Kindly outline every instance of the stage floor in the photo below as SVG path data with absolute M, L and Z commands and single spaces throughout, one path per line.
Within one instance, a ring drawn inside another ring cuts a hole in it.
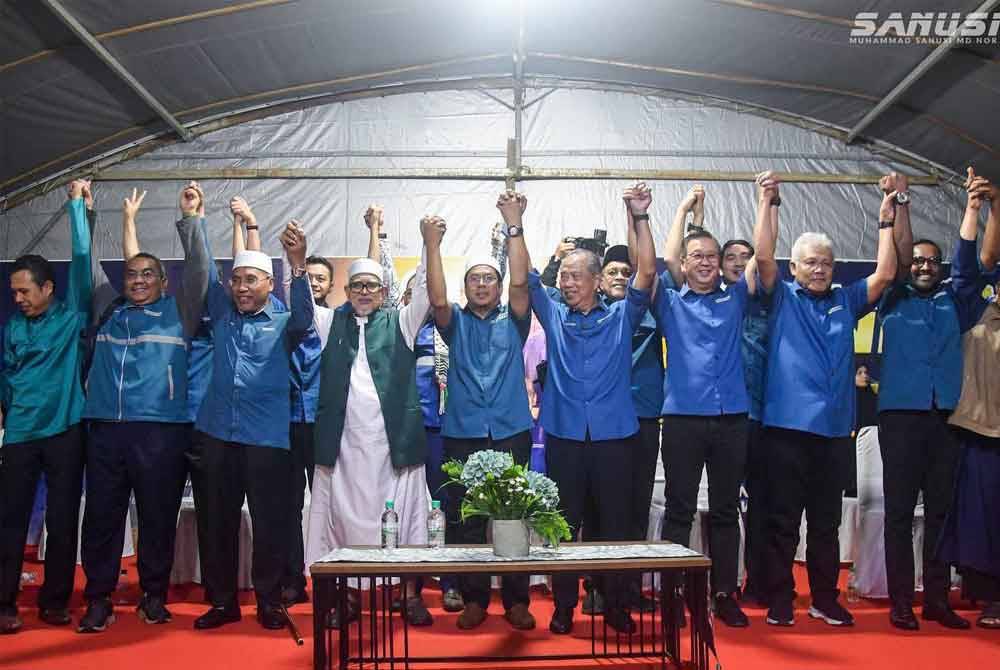
M 195 632 L 191 622 L 205 610 L 200 586 L 172 587 L 169 606 L 175 621 L 163 626 L 149 626 L 139 621 L 134 611 L 140 595 L 134 559 L 125 560 L 124 588 L 115 593 L 117 622 L 101 635 L 78 635 L 73 628 L 53 628 L 39 622 L 34 605 L 38 585 L 26 585 L 20 600 L 25 626 L 17 635 L 0 637 L 0 668 L 7 670 L 204 670 L 306 669 L 311 668 L 312 636 L 311 605 L 298 605 L 290 611 L 307 643 L 298 648 L 286 631 L 265 631 L 255 623 L 252 592 L 242 593 L 244 621 L 212 631 Z M 825 670 L 844 667 L 854 670 L 938 670 L 949 665 L 986 669 L 1000 666 L 1000 631 L 948 631 L 937 624 L 922 622 L 922 631 L 906 634 L 889 626 L 887 602 L 863 602 L 850 606 L 858 621 L 854 629 L 837 629 L 807 617 L 808 595 L 797 601 L 796 626 L 789 629 L 766 626 L 763 608 L 747 608 L 752 626 L 739 631 L 716 625 L 721 662 L 726 670 L 786 669 L 791 670 Z M 552 611 L 552 598 L 537 586 L 532 591 L 532 610 L 540 625 L 534 632 L 513 632 L 502 618 L 502 608 L 495 598 L 488 621 L 472 634 L 455 628 L 456 615 L 440 610 L 440 594 L 434 586 L 424 592 L 436 620 L 432 628 L 416 631 L 411 638 L 416 653 L 438 654 L 442 644 L 449 645 L 449 654 L 497 654 L 543 644 L 545 653 L 576 652 L 580 646 L 589 648 L 589 618 L 577 613 L 577 631 L 570 637 L 551 636 L 546 628 Z M 78 569 L 77 588 L 72 601 L 74 620 L 82 616 L 82 571 Z M 519 664 L 515 667 L 594 667 L 595 663 Z M 807 594 L 808 586 L 803 568 L 795 568 L 799 593 Z M 41 581 L 42 565 L 29 559 L 24 567 Z M 640 663 L 604 661 L 601 665 L 644 667 Z M 973 620 L 975 612 L 960 608 L 959 613 Z

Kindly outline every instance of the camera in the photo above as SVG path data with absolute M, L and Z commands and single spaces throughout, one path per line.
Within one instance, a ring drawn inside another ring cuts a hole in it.
M 573 243 L 577 249 L 582 249 L 590 251 L 594 253 L 600 258 L 602 258 L 607 248 L 607 231 L 603 229 L 595 229 L 592 238 L 576 237 L 568 237 L 564 238 L 564 242 Z

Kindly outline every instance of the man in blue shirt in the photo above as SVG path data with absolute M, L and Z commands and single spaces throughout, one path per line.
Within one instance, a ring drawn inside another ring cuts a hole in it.
M 666 478 L 666 507 L 662 538 L 685 545 L 689 542 L 703 468 L 707 466 L 709 479 L 710 543 L 712 548 L 714 605 L 717 616 L 727 625 L 744 628 L 749 622 L 736 601 L 740 535 L 739 528 L 739 488 L 744 476 L 748 428 L 747 419 L 748 404 L 740 345 L 749 292 L 746 278 L 738 277 L 732 284 L 721 285 L 719 243 L 704 229 L 689 233 L 678 246 L 665 250 L 669 262 L 679 258 L 683 286 L 675 290 L 670 274 L 664 273 L 664 285 L 656 288 L 652 311 L 667 341 L 668 362 L 664 384 L 662 456 Z M 673 232 L 682 224 L 687 211 L 694 205 L 699 195 L 694 189 L 678 208 Z
M 510 452 L 516 463 L 528 465 L 531 453 L 531 418 L 524 379 L 522 348 L 530 329 L 530 301 L 526 285 L 510 286 L 508 305 L 501 305 L 501 268 L 492 256 L 470 258 L 464 276 L 464 287 L 467 303 L 464 309 L 431 291 L 431 302 L 435 323 L 449 349 L 449 366 L 446 407 L 442 425 L 445 458 L 465 461 L 475 452 L 487 449 Z M 458 577 L 465 607 L 457 622 L 459 628 L 472 629 L 485 622 L 490 596 L 490 578 L 484 574 Z M 516 629 L 533 629 L 536 621 L 528 610 L 529 594 L 527 574 L 502 577 L 502 596 L 506 620 Z M 481 517 L 460 522 L 458 504 L 449 506 L 448 543 L 485 543 L 486 523 Z
M 915 630 L 920 627 L 912 609 L 914 595 L 913 514 L 919 493 L 923 492 L 924 520 L 923 580 L 924 584 L 923 619 L 938 621 L 948 628 L 968 628 L 970 624 L 949 607 L 950 566 L 933 558 L 939 536 L 952 501 L 954 479 L 959 457 L 959 446 L 946 422 L 959 401 L 962 384 L 962 334 L 975 324 L 950 282 L 942 282 L 942 251 L 935 242 L 923 239 L 910 244 L 909 202 L 897 203 L 895 225 L 903 279 L 886 291 L 878 308 L 878 323 L 883 337 L 878 400 L 879 441 L 884 471 L 886 573 L 891 603 L 890 622 L 899 629 Z M 907 181 L 904 175 L 886 177 L 882 190 L 906 192 Z M 960 241 L 961 246 L 968 247 L 975 265 L 975 242 Z
M 131 492 L 136 496 L 139 529 L 138 568 L 143 597 L 137 609 L 140 618 L 151 625 L 169 622 L 172 616 L 165 606 L 173 560 L 176 523 L 186 473 L 184 456 L 187 415 L 187 345 L 199 326 L 207 281 L 207 248 L 200 219 L 200 194 L 189 184 L 180 194 L 182 217 L 176 224 L 186 256 L 182 301 L 164 294 L 168 283 L 161 260 L 139 250 L 134 222 L 146 192 L 125 199 L 123 209 L 124 294 L 101 312 L 87 384 L 88 393 L 83 415 L 88 420 L 87 491 L 82 536 L 82 563 L 88 580 L 83 594 L 89 604 L 77 630 L 82 633 L 102 632 L 114 619 L 110 596 L 118 583 L 125 521 Z
M 832 243 L 825 235 L 804 232 L 792 247 L 790 268 L 795 281 L 780 282 L 774 255 L 774 242 L 766 214 L 777 194 L 777 179 L 762 184 L 754 242 L 760 285 L 772 299 L 767 379 L 763 417 L 768 443 L 768 524 L 769 608 L 766 621 L 773 625 L 794 625 L 793 604 L 794 584 L 792 569 L 803 509 L 808 516 L 807 561 L 812 599 L 809 615 L 833 625 L 853 625 L 853 616 L 836 601 L 839 564 L 838 529 L 842 511 L 842 463 L 854 446 L 850 437 L 854 410 L 854 326 L 893 281 L 897 268 L 892 226 L 895 215 L 891 197 L 885 196 L 881 207 L 877 265 L 874 273 L 845 287 L 832 286 L 834 262 Z
M 212 608 L 194 622 L 197 629 L 215 628 L 242 618 L 237 599 L 238 537 L 243 498 L 248 500 L 254 529 L 252 578 L 257 599 L 259 623 L 266 628 L 280 628 L 286 623 L 279 607 L 282 575 L 286 564 L 290 466 L 288 425 L 290 421 L 290 353 L 297 347 L 312 321 L 314 305 L 306 276 L 306 245 L 303 231 L 293 221 L 280 236 L 291 266 L 291 312 L 279 312 L 269 300 L 273 285 L 272 260 L 260 251 L 242 251 L 234 260 L 231 297 L 216 278 L 212 260 L 207 305 L 212 320 L 214 349 L 212 381 L 195 425 L 202 443 L 202 464 L 205 487 L 205 504 L 198 508 L 198 524 L 206 524 L 211 546 L 205 550 Z
M 599 298 L 601 263 L 594 253 L 580 249 L 567 254 L 560 267 L 561 301 L 553 298 L 536 272 L 529 272 L 530 259 L 522 234 L 522 215 L 527 199 L 510 191 L 500 196 L 498 206 L 508 227 L 511 290 L 529 289 L 531 306 L 547 335 L 548 369 L 541 413 L 546 436 L 546 473 L 559 485 L 562 508 L 572 529 L 579 529 L 586 497 L 593 496 L 599 515 L 600 539 L 623 540 L 631 537 L 631 525 L 621 521 L 631 517 L 632 436 L 639 430 L 631 394 L 631 339 L 647 307 L 655 272 L 655 254 L 646 211 L 651 201 L 648 190 L 641 184 L 626 193 L 635 222 L 637 269 L 626 298 L 610 304 Z M 580 587 L 576 575 L 559 575 L 552 578 L 556 608 L 549 626 L 552 633 L 569 634 Z M 623 606 L 623 594 L 619 578 L 605 584 L 605 621 L 618 631 L 631 632 L 636 625 Z

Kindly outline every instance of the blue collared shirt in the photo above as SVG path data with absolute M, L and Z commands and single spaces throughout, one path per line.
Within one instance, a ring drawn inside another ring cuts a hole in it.
M 441 392 L 435 365 L 435 326 L 433 321 L 427 321 L 418 332 L 414 342 L 414 352 L 416 359 L 416 384 L 424 420 L 425 428 L 441 429 L 440 400 Z
M 854 328 L 857 321 L 871 309 L 867 299 L 867 279 L 863 278 L 844 287 L 837 286 L 825 295 L 815 297 L 796 282 L 777 282 L 772 294 L 771 322 L 763 423 L 768 426 L 808 432 L 827 437 L 849 437 L 853 427 L 855 408 Z
M 710 416 L 747 413 L 748 407 L 741 351 L 741 339 L 748 298 L 747 282 L 742 278 L 734 284 L 703 294 L 696 293 L 686 284 L 678 290 L 661 286 L 654 299 L 653 312 L 666 338 L 668 350 L 668 362 L 664 384 L 664 398 L 662 411 L 663 415 L 695 415 Z
M 749 419 L 760 421 L 763 414 L 768 348 L 769 316 L 765 299 L 758 295 L 750 295 L 747 314 L 744 321 L 741 345 L 746 386 L 749 404 Z
M 261 311 L 254 314 L 243 314 L 236 309 L 231 298 L 213 272 L 209 283 L 207 303 L 212 322 L 213 354 L 212 380 L 197 417 L 196 428 L 220 440 L 242 444 L 288 449 L 290 414 L 290 354 L 299 344 L 313 320 L 313 301 L 308 281 L 304 276 L 293 279 L 291 283 L 292 311 L 281 312 L 270 299 Z
M 651 312 L 647 310 L 643 315 L 642 320 L 632 335 L 631 386 L 632 398 L 636 413 L 638 418 L 656 418 L 660 417 L 663 400 L 664 369 L 663 364 L 662 334 Z
M 319 397 L 320 362 L 322 354 L 322 343 L 314 325 L 310 326 L 298 347 L 291 354 L 291 376 L 290 380 L 291 392 L 290 401 L 291 405 L 291 422 L 296 423 L 314 423 Z
M 541 408 L 542 425 L 546 433 L 565 439 L 584 441 L 588 436 L 595 441 L 627 438 L 638 431 L 638 423 L 631 395 L 631 338 L 649 305 L 650 293 L 630 287 L 626 298 L 611 304 L 601 301 L 587 314 L 573 310 L 549 294 L 536 272 L 529 272 L 529 283 L 532 308 L 545 331 L 548 368 Z
M 442 420 L 441 435 L 451 438 L 491 438 L 498 440 L 530 430 L 532 423 L 527 397 L 522 350 L 530 329 L 530 313 L 519 319 L 506 305 L 500 305 L 482 319 L 469 309 L 452 304 L 450 321 L 447 328 L 438 329 L 449 348 L 449 364 L 446 410 Z

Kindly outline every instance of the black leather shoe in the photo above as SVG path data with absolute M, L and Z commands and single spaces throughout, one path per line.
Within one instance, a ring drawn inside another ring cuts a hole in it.
M 929 621 L 936 621 L 946 628 L 959 630 L 971 628 L 970 622 L 960 616 L 946 604 L 925 604 L 922 611 L 922 619 Z
M 433 618 L 422 599 L 418 596 L 407 598 L 405 605 L 404 615 L 409 625 L 413 626 L 422 627 L 431 626 L 433 623 Z
M 732 596 L 725 594 L 720 594 L 715 597 L 715 604 L 714 608 L 715 616 L 729 627 L 734 627 L 741 628 L 749 626 L 749 620 L 736 601 Z
M 619 633 L 629 635 L 635 632 L 636 628 L 636 623 L 629 612 L 621 608 L 615 608 L 605 612 L 604 619 L 607 625 Z
M 258 604 L 256 617 L 261 626 L 266 629 L 273 630 L 284 628 L 288 622 L 280 607 L 274 604 Z
M 915 615 L 911 606 L 907 604 L 892 605 L 889 616 L 890 622 L 897 629 L 912 631 L 919 630 L 919 623 Z
M 50 608 L 39 610 L 39 619 L 45 623 L 54 626 L 65 626 L 73 622 L 67 608 Z
M 555 634 L 565 635 L 571 632 L 573 625 L 573 608 L 560 608 L 556 607 L 549 625 L 550 631 Z
M 234 623 L 241 620 L 241 613 L 238 607 L 234 606 L 232 607 L 213 607 L 204 614 L 196 619 L 193 625 L 195 629 L 200 630 L 214 629 L 230 623 Z
M 286 608 L 299 604 L 309 603 L 309 597 L 304 588 L 290 587 L 284 587 L 281 591 L 281 599 Z
M 87 633 L 85 634 L 103 632 L 109 626 L 114 623 L 116 619 L 110 598 L 100 598 L 88 602 L 87 608 L 85 613 L 78 624 L 77 633 Z

